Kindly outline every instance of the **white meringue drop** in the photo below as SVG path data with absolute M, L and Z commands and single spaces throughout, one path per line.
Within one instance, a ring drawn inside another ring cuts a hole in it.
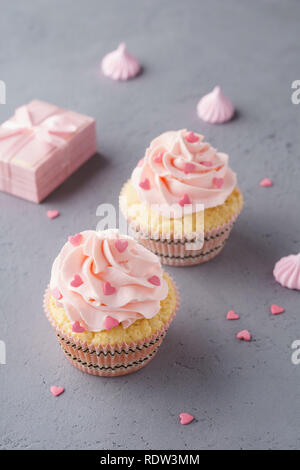
M 197 108 L 198 116 L 203 120 L 210 123 L 223 123 L 230 120 L 234 114 L 234 108 L 231 102 L 228 98 L 224 96 L 219 86 L 216 86 L 212 92 L 202 97 L 198 103 Z
M 139 63 L 137 59 L 133 56 L 127 52 L 126 45 L 125 43 L 121 43 L 116 50 L 109 53 L 102 58 L 101 68 L 104 75 L 114 80 L 127 80 L 136 76 L 140 72 L 141 68 Z
M 276 280 L 278 282 L 283 286 L 292 289 L 300 290 L 300 253 L 296 255 L 290 255 L 286 257 L 281 258 L 275 265 L 273 273 Z

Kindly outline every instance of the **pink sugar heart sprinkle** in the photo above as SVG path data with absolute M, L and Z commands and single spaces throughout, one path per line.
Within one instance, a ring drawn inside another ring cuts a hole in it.
M 56 397 L 57 397 L 63 393 L 64 393 L 65 390 L 64 387 L 51 386 L 50 389 L 51 393 Z
M 53 219 L 57 218 L 60 214 L 58 210 L 48 210 L 46 213 L 46 214 L 49 219 Z
M 128 241 L 126 240 L 117 239 L 115 242 L 115 246 L 120 253 L 124 252 L 127 249 L 128 245 Z
M 57 287 L 55 288 L 51 291 L 53 297 L 57 300 L 61 300 L 63 296 L 62 295 L 59 289 Z
M 178 202 L 180 206 L 184 207 L 184 205 L 192 204 L 191 203 L 191 202 L 190 198 L 188 194 L 184 194 L 182 198 Z
M 115 287 L 112 286 L 109 282 L 105 282 L 103 286 L 103 291 L 104 295 L 113 295 L 116 291 Z
M 104 327 L 106 330 L 110 330 L 115 327 L 119 325 L 119 321 L 114 318 L 109 316 L 107 316 L 104 322 Z
M 75 321 L 72 326 L 72 331 L 75 333 L 82 333 L 85 331 L 85 327 L 84 329 L 80 324 L 79 321 Z
M 201 161 L 200 164 L 207 167 L 212 167 L 213 165 L 213 163 L 209 161 Z
M 195 135 L 191 130 L 185 137 L 188 142 L 190 143 L 194 143 L 199 141 L 199 137 Z
M 83 283 L 83 281 L 81 277 L 79 276 L 81 275 L 76 274 L 70 284 L 71 284 L 71 286 L 76 288 L 81 286 Z
M 184 425 L 190 424 L 195 418 L 193 417 L 195 416 L 193 416 L 188 413 L 180 413 L 179 415 L 181 424 Z
M 69 236 L 68 238 L 68 241 L 74 246 L 79 246 L 82 242 L 82 238 L 83 238 L 81 234 L 79 233 L 73 236 Z
M 154 160 L 155 163 L 161 164 L 163 159 L 164 152 L 161 152 L 155 156 L 153 160 Z
M 282 307 L 276 304 L 272 304 L 270 308 L 270 310 L 272 314 L 273 315 L 277 315 L 281 314 L 285 312 L 285 309 Z
M 217 177 L 213 178 L 213 184 L 216 188 L 220 189 L 223 185 L 224 181 L 224 178 L 215 178 Z
M 273 186 L 273 182 L 272 180 L 268 178 L 264 178 L 264 179 L 259 182 L 261 183 L 259 183 L 261 187 L 269 187 Z
M 150 190 L 151 186 L 150 187 L 150 182 L 148 178 L 145 178 L 144 180 L 139 183 L 139 185 L 142 189 L 146 190 Z
M 184 165 L 184 172 L 185 174 L 192 173 L 195 169 L 195 165 L 193 163 L 187 162 Z
M 161 284 L 160 278 L 158 276 L 155 275 L 151 276 L 148 280 L 148 282 L 156 286 L 160 286 Z
M 236 320 L 240 319 L 240 317 L 234 310 L 230 310 L 229 312 L 228 310 L 227 317 L 226 315 L 227 320 Z
M 243 330 L 236 334 L 237 339 L 245 341 L 251 341 L 251 335 L 249 331 L 247 330 Z

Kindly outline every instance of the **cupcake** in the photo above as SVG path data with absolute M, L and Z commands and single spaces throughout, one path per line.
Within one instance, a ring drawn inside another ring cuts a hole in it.
M 120 197 L 120 208 L 128 223 L 135 238 L 159 257 L 162 263 L 175 266 L 185 266 L 203 263 L 212 259 L 222 250 L 228 238 L 234 223 L 242 209 L 243 203 L 243 196 L 237 185 L 237 176 L 228 165 L 228 155 L 218 151 L 205 141 L 203 136 L 186 130 L 165 132 L 152 141 L 144 157 L 139 161 L 128 182 L 123 186 Z
M 46 314 L 55 331 L 67 359 L 77 368 L 92 375 L 103 376 L 115 376 L 129 374 L 145 366 L 155 355 L 178 308 L 178 298 L 177 289 L 171 278 L 163 272 L 158 258 L 130 237 L 121 236 L 117 230 L 108 230 L 103 232 L 85 231 L 70 237 L 55 260 L 52 268 L 50 284 L 45 293 L 44 306 Z

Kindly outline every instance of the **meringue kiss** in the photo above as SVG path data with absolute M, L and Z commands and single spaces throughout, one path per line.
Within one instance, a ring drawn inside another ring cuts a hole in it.
M 219 86 L 216 86 L 212 92 L 202 97 L 198 103 L 197 108 L 197 112 L 199 117 L 206 122 L 213 123 L 223 123 L 229 121 L 233 117 L 234 113 L 234 108 L 231 102 L 228 98 L 224 96 Z
M 138 75 L 141 69 L 140 65 L 137 59 L 133 56 L 127 52 L 126 45 L 125 43 L 121 43 L 116 50 L 109 53 L 102 58 L 101 68 L 104 75 L 114 80 L 121 80 L 125 81 Z
M 295 255 L 290 255 L 286 257 L 281 258 L 275 265 L 273 273 L 276 281 L 286 288 L 300 290 L 300 253 Z

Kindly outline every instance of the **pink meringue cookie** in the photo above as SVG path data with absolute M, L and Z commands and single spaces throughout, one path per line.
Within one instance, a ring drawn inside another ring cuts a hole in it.
M 114 80 L 121 80 L 125 81 L 138 75 L 141 69 L 140 65 L 137 59 L 133 56 L 127 52 L 126 45 L 125 43 L 121 43 L 116 50 L 111 52 L 103 57 L 101 66 L 103 74 L 108 77 Z
M 286 257 L 281 258 L 275 265 L 274 269 L 273 274 L 277 282 L 283 286 L 292 289 L 300 290 L 300 253 L 294 255 L 290 255 Z
M 108 230 L 101 232 L 89 230 L 81 233 L 82 243 L 75 245 L 68 241 L 64 246 L 54 262 L 51 275 L 50 288 L 52 293 L 58 288 L 60 295 L 56 299 L 57 305 L 64 308 L 69 319 L 75 327 L 77 333 L 82 332 L 80 327 L 84 324 L 84 330 L 96 332 L 110 329 L 119 324 L 124 328 L 128 327 L 138 319 L 146 318 L 151 319 L 160 311 L 160 302 L 168 296 L 168 283 L 163 277 L 163 272 L 158 257 L 131 238 L 121 234 L 116 230 Z
M 210 123 L 223 123 L 229 121 L 233 117 L 234 113 L 234 108 L 231 102 L 228 98 L 224 96 L 219 86 L 216 86 L 212 92 L 202 97 L 198 103 L 197 108 L 198 116 L 203 120 Z

